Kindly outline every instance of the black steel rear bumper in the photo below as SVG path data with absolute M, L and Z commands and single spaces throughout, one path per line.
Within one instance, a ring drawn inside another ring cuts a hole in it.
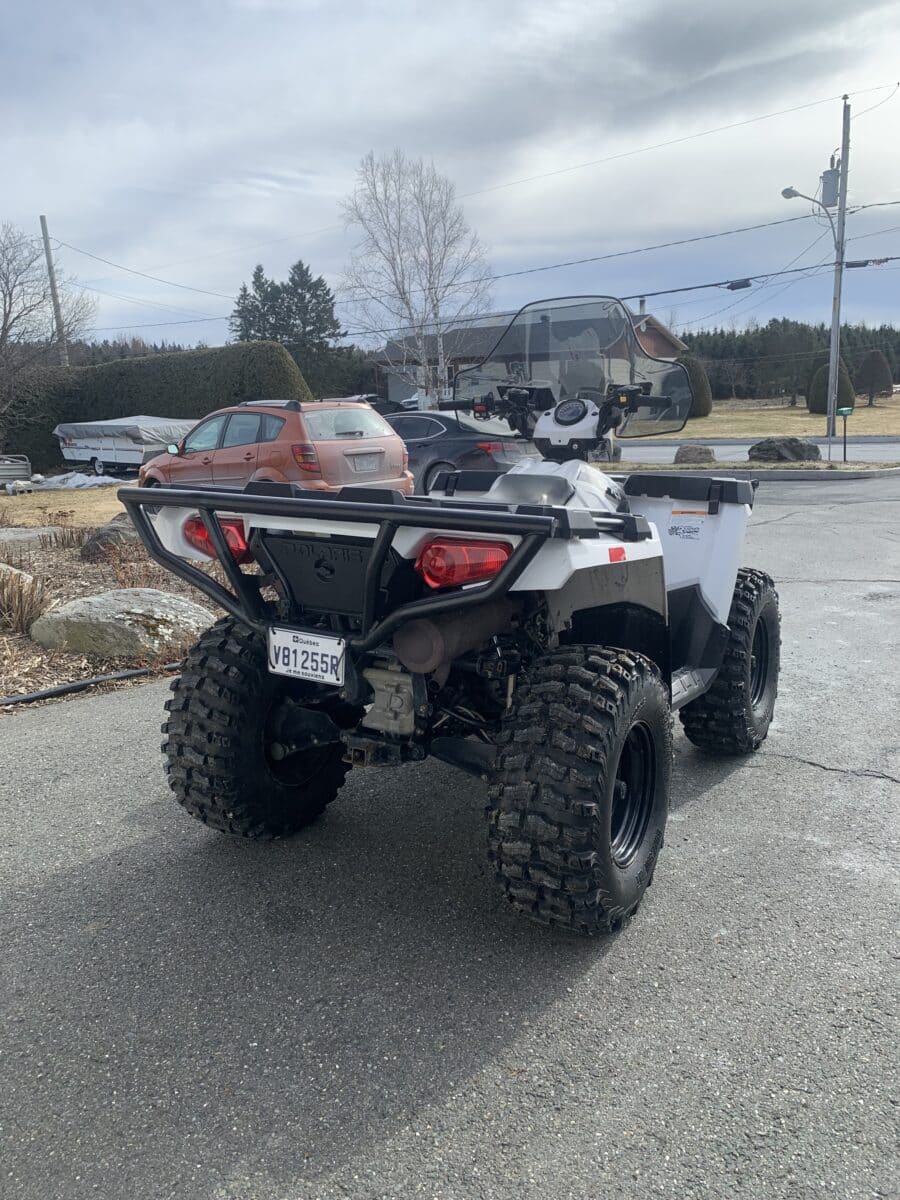
M 372 489 L 345 489 L 334 497 L 301 495 L 276 485 L 251 488 L 243 491 L 124 487 L 118 492 L 149 554 L 164 567 L 202 591 L 227 612 L 261 633 L 278 617 L 260 593 L 261 576 L 243 572 L 229 550 L 217 515 L 226 513 L 278 518 L 308 518 L 334 522 L 377 524 L 379 528 L 366 569 L 359 632 L 348 637 L 351 648 L 361 653 L 373 649 L 409 620 L 467 609 L 505 595 L 549 538 L 596 537 L 605 532 L 629 540 L 639 540 L 651 533 L 643 518 L 622 514 L 590 514 L 547 506 L 470 504 L 427 497 L 407 498 L 395 492 Z M 395 533 L 401 527 L 516 536 L 521 539 L 499 574 L 485 585 L 442 593 L 406 603 L 376 620 L 376 603 L 381 573 Z M 224 587 L 190 562 L 165 549 L 146 510 L 168 507 L 183 508 L 201 514 L 230 588 Z

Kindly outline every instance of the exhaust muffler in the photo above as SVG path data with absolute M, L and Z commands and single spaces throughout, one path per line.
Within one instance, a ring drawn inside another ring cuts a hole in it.
M 402 626 L 394 635 L 393 648 L 403 666 L 413 673 L 429 674 L 449 665 L 456 658 L 478 647 L 508 627 L 520 610 L 520 601 L 507 596 L 458 612 L 432 618 L 415 619 Z

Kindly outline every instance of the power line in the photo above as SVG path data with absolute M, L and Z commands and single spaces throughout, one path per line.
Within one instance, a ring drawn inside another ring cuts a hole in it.
M 230 254 L 237 254 L 267 246 L 314 236 L 324 233 L 344 228 L 343 224 L 339 223 L 313 230 L 284 236 L 244 246 L 220 250 L 161 265 L 153 270 L 159 270 Z
M 531 176 L 463 194 L 461 199 L 485 194 L 526 183 L 537 181 L 590 167 L 624 159 L 652 151 L 668 147 L 768 120 L 832 102 L 842 98 L 843 93 L 758 116 L 697 132 L 650 145 Z M 880 90 L 893 85 L 886 84 L 847 95 L 861 95 Z
M 761 274 L 662 289 L 654 291 L 646 290 L 617 298 L 623 301 L 687 293 L 716 288 L 727 288 L 735 283 L 766 281 L 784 275 L 807 275 L 822 268 L 825 262 L 812 266 L 779 270 Z M 182 322 L 176 321 L 113 327 L 93 327 L 92 332 L 111 331 L 197 323 L 231 319 L 228 314 L 222 316 L 191 319 Z M 509 315 L 508 309 L 503 311 L 476 313 L 467 318 L 458 318 L 451 322 L 423 322 L 422 329 L 445 328 L 471 321 Z M 408 332 L 409 325 L 386 328 L 346 331 L 341 335 L 345 338 Z M 866 262 L 866 266 L 880 267 L 884 263 L 900 260 L 900 255 L 888 256 L 873 256 Z M 832 268 L 834 263 L 828 263 L 827 267 Z
M 770 113 L 760 115 L 741 121 L 697 132 L 674 139 L 599 159 L 564 167 L 545 173 L 462 194 L 459 198 L 463 199 L 582 169 L 686 142 L 825 104 L 841 98 L 835 95 Z M 158 270 L 225 255 L 241 253 L 248 250 L 313 236 L 343 228 L 342 224 L 336 223 L 319 229 L 297 233 L 244 246 L 224 249 L 161 265 Z M 893 85 L 886 84 L 847 93 L 852 96 L 864 95 L 883 90 Z M 864 112 L 869 111 L 892 98 L 893 94 Z
M 682 328 L 703 322 L 748 302 L 748 297 L 742 297 L 730 304 L 703 316 L 682 324 Z M 825 237 L 828 230 L 824 230 L 813 241 L 798 254 L 786 263 L 784 269 L 790 268 L 801 258 L 811 250 Z M 776 295 L 780 294 L 800 280 L 793 280 L 782 288 Z M 770 299 L 775 297 L 767 297 L 764 299 Z
M 212 319 L 209 314 L 200 313 L 196 310 L 190 310 L 171 305 L 118 293 L 69 280 L 62 286 L 80 290 L 134 304 L 144 307 L 149 307 L 168 312 L 184 313 L 194 317 L 202 317 Z
M 856 114 L 851 119 L 851 121 L 859 120 L 862 116 L 871 112 L 885 104 L 894 98 L 900 88 L 900 82 L 894 84 L 893 89 L 888 96 Z
M 75 252 L 112 267 L 137 276 L 170 286 L 198 293 L 233 301 L 234 297 L 219 293 L 182 284 L 155 276 L 112 261 L 61 240 L 59 244 Z
M 818 214 L 812 212 L 793 217 L 783 218 L 708 234 L 694 236 L 627 250 L 573 260 L 559 262 L 486 276 L 486 282 L 494 282 L 515 277 L 607 261 L 618 258 L 632 256 L 653 251 L 717 239 L 723 237 L 800 221 L 815 220 Z M 879 204 L 859 205 L 847 211 L 855 214 L 871 207 L 879 207 L 900 204 L 900 201 L 890 201 Z M 358 304 L 362 298 L 336 299 L 335 304 Z M 461 281 L 455 286 L 455 290 L 479 281 L 471 279 Z M 425 289 L 413 289 L 411 294 L 424 294 Z
M 134 329 L 156 328 L 166 326 L 174 326 L 230 320 L 229 314 L 218 317 L 193 318 L 180 321 L 171 321 L 125 325 L 113 327 L 92 327 L 89 332 L 95 333 L 102 332 L 128 331 Z
M 705 283 L 680 286 L 653 291 L 647 290 L 617 298 L 623 301 L 686 293 L 715 288 L 726 288 L 733 284 L 748 281 L 767 280 L 780 276 L 802 274 L 819 269 L 823 264 L 814 266 L 786 269 L 755 275 L 745 276 Z M 370 336 L 376 334 L 387 334 L 407 332 L 410 326 L 366 330 L 345 331 L 344 337 Z M 467 320 L 485 319 L 498 316 L 508 315 L 508 312 L 474 313 Z M 422 324 L 423 329 L 463 324 L 462 319 L 451 323 L 430 321 Z M 900 260 L 900 255 L 877 258 L 879 263 Z M 870 261 L 874 265 L 874 255 Z
M 774 220 L 708 234 L 694 236 L 621 251 L 494 274 L 485 277 L 487 282 L 494 282 L 511 278 L 581 265 L 585 265 L 643 253 L 716 239 L 723 237 L 799 221 L 809 220 L 814 214 L 805 214 L 798 216 Z M 457 286 L 462 287 L 478 281 L 472 280 L 464 280 Z M 360 302 L 353 299 L 341 300 L 335 302 L 343 304 Z M 424 293 L 425 289 L 413 289 L 415 294 Z

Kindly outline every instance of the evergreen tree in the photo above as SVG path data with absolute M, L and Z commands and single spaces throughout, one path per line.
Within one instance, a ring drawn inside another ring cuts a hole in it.
M 815 414 L 826 415 L 828 410 L 828 391 L 829 367 L 827 363 L 820 366 L 813 379 L 807 399 L 807 405 L 810 412 Z M 855 408 L 855 391 L 848 372 L 842 360 L 839 365 L 838 378 L 837 400 L 836 407 Z
M 893 381 L 890 365 L 884 353 L 876 349 L 871 349 L 864 355 L 856 372 L 855 381 L 857 391 L 868 396 L 868 406 L 874 406 L 876 395 L 891 394 Z
M 230 323 L 233 336 L 239 341 L 274 340 L 286 346 L 298 361 L 324 354 L 341 334 L 340 324 L 334 314 L 334 295 L 322 276 L 314 277 L 306 264 L 300 259 L 291 268 L 287 280 L 281 283 L 267 277 L 260 263 L 254 269 L 250 285 L 241 284 Z
M 712 395 L 709 377 L 703 365 L 699 359 L 690 355 L 682 355 L 676 360 L 683 365 L 688 372 L 693 396 L 690 414 L 690 418 L 700 418 L 708 416 L 712 409 Z

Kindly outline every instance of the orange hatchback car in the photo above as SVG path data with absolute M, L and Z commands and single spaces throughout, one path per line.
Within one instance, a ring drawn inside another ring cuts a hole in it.
M 205 418 L 178 444 L 145 463 L 139 471 L 140 486 L 185 486 L 206 485 L 237 489 L 254 481 L 290 482 L 314 491 L 337 491 L 346 486 L 380 484 L 408 495 L 412 493 L 413 479 L 404 442 L 367 403 L 334 401 L 302 402 L 273 400 L 251 402 L 221 410 Z

